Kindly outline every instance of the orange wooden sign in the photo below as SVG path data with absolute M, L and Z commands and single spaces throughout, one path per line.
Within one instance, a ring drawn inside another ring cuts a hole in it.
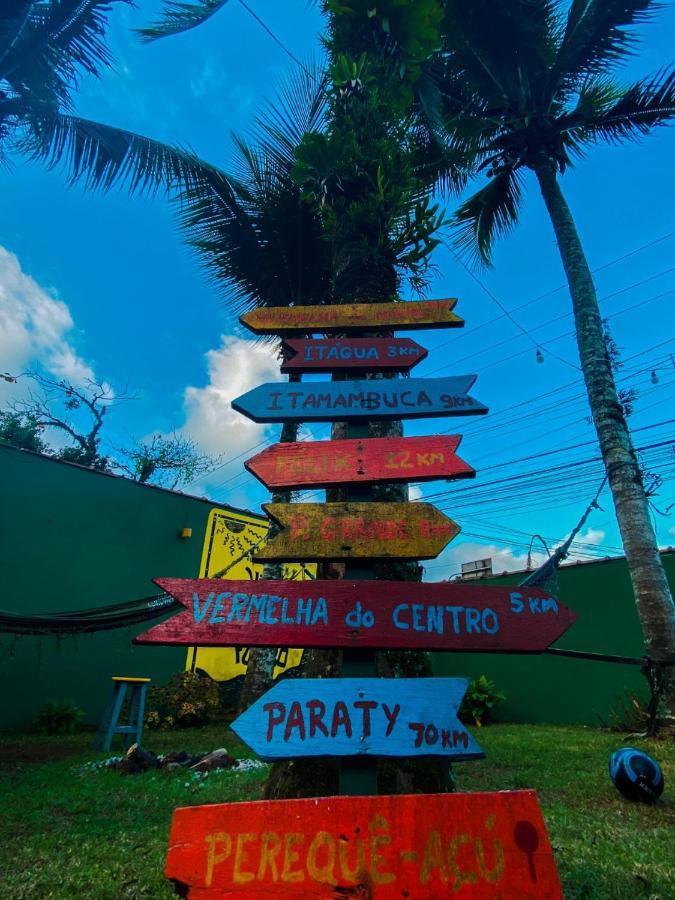
M 174 810 L 166 868 L 166 876 L 176 882 L 182 896 L 203 900 L 227 897 L 245 897 L 249 900 L 268 900 L 273 897 L 306 898 L 367 897 L 430 900 L 456 895 L 462 898 L 494 898 L 563 900 L 553 854 L 534 790 L 512 792 L 384 796 L 355 796 L 207 805 Z
M 239 317 L 241 324 L 256 334 L 277 334 L 347 332 L 358 330 L 371 330 L 400 328 L 405 330 L 425 328 L 462 327 L 465 321 L 452 312 L 457 302 L 456 297 L 437 300 L 377 303 L 280 307 L 259 307 Z

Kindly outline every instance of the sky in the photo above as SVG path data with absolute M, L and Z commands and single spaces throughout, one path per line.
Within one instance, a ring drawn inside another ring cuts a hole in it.
M 281 379 L 273 353 L 250 339 L 182 241 L 165 198 L 86 192 L 81 186 L 67 187 L 63 174 L 17 158 L 0 170 L 0 371 L 16 373 L 33 366 L 80 385 L 87 377 L 108 382 L 119 394 L 127 385 L 137 399 L 110 410 L 105 441 L 109 448 L 155 433 L 183 432 L 222 461 L 218 468 L 185 489 L 190 493 L 257 511 L 270 496 L 243 468 L 244 459 L 278 439 L 279 426 L 257 426 L 230 409 L 230 400 L 259 383 Z M 413 372 L 417 376 L 477 373 L 472 395 L 491 408 L 488 417 L 424 420 L 406 425 L 406 434 L 458 433 L 464 436 L 459 454 L 478 471 L 475 480 L 413 487 L 415 498 L 428 498 L 460 524 L 463 533 L 436 559 L 424 565 L 430 581 L 454 576 L 464 561 L 492 557 L 495 571 L 524 567 L 532 535 L 539 535 L 551 549 L 569 534 L 601 486 L 603 473 L 585 396 L 571 320 L 571 305 L 553 233 L 535 184 L 527 178 L 523 213 L 518 228 L 497 244 L 492 269 L 466 270 L 447 245 L 437 249 L 430 298 L 456 297 L 465 328 L 414 333 L 430 354 Z M 661 129 L 640 143 L 595 147 L 562 181 L 596 280 L 601 305 L 623 358 L 620 387 L 637 391 L 631 423 L 646 469 L 664 480 L 653 499 L 653 518 L 661 546 L 675 544 L 675 421 L 675 180 L 675 128 Z M 117 64 L 99 80 L 84 77 L 75 103 L 79 114 L 193 149 L 202 157 L 226 169 L 231 156 L 231 132 L 246 134 L 260 105 L 296 64 L 237 0 L 195 31 L 143 46 L 132 31 L 149 21 L 158 3 L 139 0 L 135 9 L 118 5 L 112 12 L 109 44 Z M 248 4 L 291 54 L 305 61 L 320 55 L 321 15 L 302 0 L 249 0 Z M 620 554 L 622 545 L 606 487 L 573 546 L 573 559 L 583 560 Z M 654 25 L 644 27 L 641 49 L 622 74 L 629 82 L 672 61 L 675 5 L 667 4 Z M 0 381 L 0 406 L 24 389 Z M 326 439 L 327 427 L 317 426 L 303 436 Z M 542 559 L 543 542 L 534 540 L 535 559 Z M 306 494 L 299 499 L 319 501 L 324 494 Z

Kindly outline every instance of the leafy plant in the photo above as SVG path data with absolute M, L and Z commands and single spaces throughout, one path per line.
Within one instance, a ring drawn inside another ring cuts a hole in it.
M 202 725 L 214 721 L 222 714 L 220 694 L 217 682 L 188 671 L 173 674 L 165 686 L 154 686 L 149 689 L 145 724 L 151 728 L 184 727 Z
M 494 707 L 500 702 L 506 699 L 506 695 L 496 689 L 495 683 L 483 674 L 477 678 L 472 680 L 469 685 L 459 711 L 459 717 L 462 722 L 473 724 L 480 727 L 490 719 Z
M 55 735 L 72 734 L 77 728 L 84 714 L 82 710 L 70 699 L 48 701 L 39 709 L 33 721 L 35 728 L 39 731 Z

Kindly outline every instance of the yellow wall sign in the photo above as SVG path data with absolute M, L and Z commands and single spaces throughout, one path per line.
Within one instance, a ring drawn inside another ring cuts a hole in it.
M 209 514 L 203 546 L 199 577 L 238 580 L 256 580 L 262 577 L 263 566 L 252 562 L 251 555 L 265 542 L 269 525 L 265 518 L 224 509 L 213 509 Z M 187 654 L 186 670 L 203 669 L 216 681 L 226 681 L 245 674 L 248 662 L 249 648 L 245 647 L 214 648 L 210 647 L 190 647 Z M 298 665 L 302 657 L 302 649 L 280 648 L 277 653 L 274 677 Z M 283 567 L 283 578 L 290 580 L 307 580 L 315 575 L 315 566 L 290 563 Z

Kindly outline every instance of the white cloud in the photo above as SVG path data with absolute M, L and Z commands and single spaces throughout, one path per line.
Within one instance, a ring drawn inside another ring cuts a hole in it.
M 494 544 L 467 541 L 462 543 L 451 544 L 438 558 L 425 564 L 427 568 L 426 580 L 435 581 L 444 580 L 461 572 L 461 563 L 491 558 L 493 573 L 497 575 L 507 572 L 526 570 L 528 563 L 528 551 Z M 590 528 L 576 536 L 575 542 L 596 546 L 602 543 L 605 537 L 605 532 L 599 529 Z M 549 557 L 539 543 L 535 541 L 530 560 L 531 567 L 536 568 Z M 584 547 L 574 545 L 565 559 L 565 563 L 588 559 L 588 553 Z M 549 548 L 553 552 L 564 540 Z
M 427 568 L 426 580 L 435 581 L 444 580 L 461 572 L 461 563 L 491 558 L 494 574 L 525 569 L 527 565 L 527 552 L 520 553 L 509 547 L 499 547 L 494 544 L 485 544 L 469 541 L 458 544 L 451 544 L 437 559 L 424 564 Z M 537 551 L 532 553 L 532 565 L 536 567 L 544 561 L 546 555 Z
M 416 501 L 421 499 L 423 495 L 422 490 L 420 486 L 416 484 L 409 484 L 409 501 Z
M 22 270 L 17 256 L 0 245 L 0 371 L 16 373 L 28 366 L 38 363 L 58 378 L 63 378 L 81 385 L 86 378 L 94 378 L 93 370 L 78 354 L 69 337 L 74 328 L 74 323 L 67 304 L 53 296 Z M 10 393 L 11 387 L 0 381 L 0 390 L 4 384 L 4 396 L 16 397 L 16 390 Z
M 674 526 L 669 529 L 668 533 L 675 536 L 675 526 Z
M 184 394 L 186 420 L 181 430 L 195 440 L 205 452 L 217 456 L 222 454 L 224 458 L 231 458 L 254 446 L 262 440 L 267 426 L 256 424 L 231 408 L 231 400 L 264 382 L 281 380 L 278 361 L 272 348 L 249 340 L 223 335 L 220 348 L 206 352 L 209 381 L 205 387 L 187 387 Z M 243 459 L 234 461 L 235 466 L 243 470 Z M 217 480 L 222 480 L 223 474 L 220 470 Z
M 583 545 L 597 546 L 602 544 L 606 536 L 606 532 L 600 529 L 595 529 L 590 527 L 580 533 L 574 538 L 574 543 L 565 559 L 565 563 L 574 562 L 580 560 L 587 560 L 589 554 L 587 549 Z M 571 532 L 567 534 L 564 540 L 555 545 L 554 549 L 562 545 Z

